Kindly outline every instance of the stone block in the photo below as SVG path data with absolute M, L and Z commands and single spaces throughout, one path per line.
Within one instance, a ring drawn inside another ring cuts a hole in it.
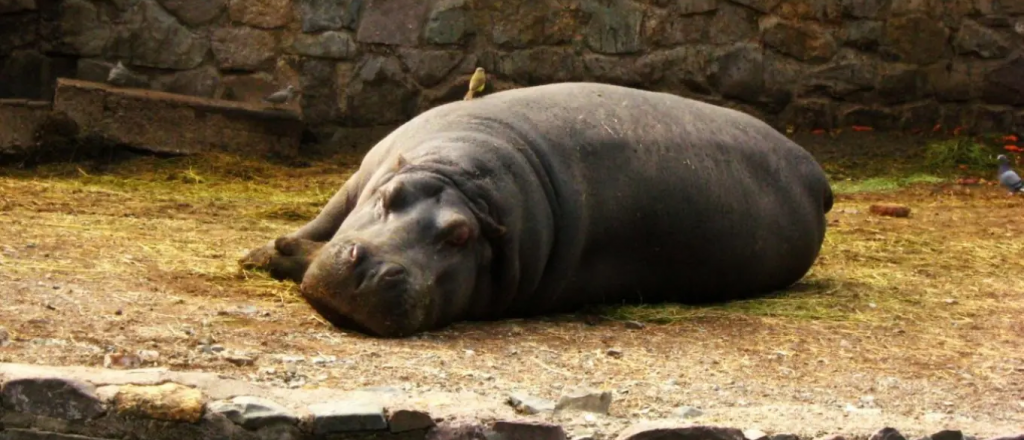
M 430 2 L 418 0 L 368 0 L 363 10 L 356 37 L 358 42 L 363 43 L 392 45 L 397 46 L 416 46 L 419 42 L 419 37 L 422 33 Z
M 862 20 L 854 20 L 845 22 L 842 32 L 842 38 L 843 44 L 866 51 L 873 51 L 878 48 L 882 38 L 883 28 L 882 23 L 878 21 Z
M 101 13 L 94 4 L 85 0 L 65 0 L 59 4 L 56 20 L 52 21 L 46 20 L 46 25 L 43 29 L 43 36 L 45 40 L 54 42 L 50 51 L 64 54 L 82 56 L 100 56 L 112 37 L 113 26 L 105 20 L 101 19 Z
M 157 152 L 185 154 L 207 151 L 221 151 L 253 155 L 267 154 L 290 156 L 297 152 L 302 129 L 302 122 L 295 114 L 283 111 L 266 111 L 260 104 L 222 101 L 155 91 L 111 88 L 105 85 L 70 79 L 58 79 L 54 108 L 67 114 L 81 126 L 83 131 L 93 133 L 139 148 Z
M 839 22 L 842 18 L 842 7 L 841 0 L 789 0 L 780 3 L 779 7 L 775 11 L 776 15 L 788 20 L 812 20 L 820 22 Z
M 990 59 L 997 58 L 1003 58 L 1011 53 L 1011 45 L 1009 41 L 994 30 L 985 27 L 975 21 L 969 20 L 964 20 L 953 41 L 953 45 L 958 55 L 971 54 L 984 58 Z
M 444 45 L 459 44 L 471 30 L 471 23 L 469 19 L 465 0 L 438 0 L 430 12 L 423 36 L 429 44 Z
M 891 111 L 883 108 L 879 108 L 853 105 L 841 110 L 839 114 L 840 127 L 861 126 L 867 126 L 879 131 L 884 131 L 893 129 L 899 127 L 899 118 Z
M 881 75 L 876 86 L 877 94 L 881 101 L 886 104 L 898 104 L 918 100 L 928 94 L 927 77 L 924 71 L 917 66 L 901 64 L 888 64 L 882 66 Z
M 503 48 L 526 48 L 542 45 L 562 45 L 573 41 L 577 34 L 582 32 L 581 25 L 584 15 L 579 9 L 564 9 L 550 0 L 512 0 L 500 2 L 487 2 L 482 12 L 490 17 L 491 40 L 497 45 Z
M 880 66 L 876 59 L 867 55 L 851 50 L 842 50 L 836 57 L 827 64 L 809 71 L 802 81 L 803 94 L 827 96 L 833 98 L 847 98 L 857 94 L 874 90 L 876 81 L 880 74 Z
M 357 124 L 365 126 L 401 123 L 411 117 L 416 108 L 419 91 L 406 77 L 397 58 L 376 56 L 365 59 L 356 69 L 355 73 L 344 92 L 345 105 L 350 119 Z
M 904 130 L 911 130 L 915 129 L 924 130 L 928 130 L 942 122 L 942 108 L 935 102 L 929 102 L 910 104 L 903 108 L 900 124 L 900 128 Z
M 589 48 L 597 53 L 610 54 L 622 54 L 639 52 L 642 48 L 640 34 L 640 28 L 644 15 L 644 11 L 641 7 L 629 0 L 612 0 L 608 1 L 594 0 L 581 0 L 580 6 L 582 11 L 590 15 L 590 20 L 585 31 L 585 39 Z
M 435 426 L 435 422 L 429 413 L 411 408 L 407 409 L 400 408 L 388 410 L 387 422 L 390 432 L 397 433 L 425 429 Z
M 35 14 L 16 14 L 5 16 L 0 15 L 0 59 L 8 56 L 17 49 L 24 48 L 28 48 L 36 44 L 38 40 L 38 16 Z
M 348 33 L 341 31 L 328 31 L 318 34 L 301 34 L 296 37 L 292 47 L 297 53 L 307 56 L 343 60 L 354 59 L 357 53 L 358 47 L 354 40 Z
M 530 421 L 500 420 L 493 423 L 491 429 L 497 437 L 506 440 L 566 440 L 567 436 L 562 427 L 557 425 L 542 422 Z
M 314 435 L 323 435 L 335 433 L 349 432 L 386 430 L 388 427 L 383 408 L 380 404 L 356 401 L 336 401 L 310 405 L 308 408 L 311 413 L 310 424 Z
M 222 414 L 229 420 L 249 430 L 255 430 L 265 427 L 278 424 L 297 424 L 299 420 L 291 411 L 275 402 L 262 398 L 250 396 L 238 396 L 231 399 L 212 402 L 206 407 L 209 412 Z
M 759 34 L 757 13 L 751 9 L 726 2 L 722 2 L 715 13 L 706 32 L 706 43 L 716 45 L 725 45 L 748 41 Z
M 190 26 L 198 26 L 213 21 L 223 13 L 226 8 L 226 0 L 157 0 L 166 10 L 176 17 L 183 23 Z
M 127 11 L 124 25 L 116 30 L 104 54 L 107 59 L 122 60 L 134 65 L 165 69 L 186 70 L 198 67 L 206 57 L 210 49 L 210 42 L 207 36 L 195 33 L 178 22 L 174 16 L 167 12 L 153 0 L 140 0 L 137 6 Z
M 762 13 L 768 13 L 774 10 L 776 6 L 778 6 L 781 0 L 731 0 L 734 2 L 748 7 L 758 11 Z
M 724 97 L 756 104 L 765 89 L 764 78 L 764 58 L 760 48 L 752 44 L 742 44 L 734 47 L 717 57 L 711 78 L 712 83 Z
M 1024 105 L 1024 58 L 1024 54 L 1018 54 L 1014 58 L 985 74 L 982 89 L 982 97 L 984 101 L 991 104 Z
M 219 68 L 224 69 L 253 71 L 269 67 L 276 53 L 276 42 L 273 36 L 269 32 L 247 27 L 231 27 L 217 29 L 212 36 L 212 48 Z
M 798 22 L 776 21 L 764 30 L 764 40 L 765 44 L 783 53 L 803 61 L 814 62 L 824 62 L 829 60 L 836 54 L 838 47 L 832 36 L 821 27 L 810 22 Z
M 887 0 L 841 0 L 841 4 L 843 13 L 852 17 L 870 19 L 879 18 L 885 10 L 887 4 Z
M 42 431 L 19 429 L 16 428 L 0 431 L 0 440 L 106 440 L 101 438 L 70 434 L 66 434 Z
M 35 132 L 46 120 L 50 110 L 50 106 L 29 106 L 26 100 L 0 100 L 0 127 L 4 128 L 0 133 L 0 154 L 13 154 L 25 151 L 35 145 L 36 139 Z M 6 345 L 9 341 L 0 342 L 0 346 Z
M 205 398 L 200 390 L 172 383 L 167 383 L 156 386 L 147 386 L 125 385 L 120 387 L 114 398 L 114 405 L 119 415 L 146 418 L 158 420 L 196 423 L 201 419 L 205 402 Z
M 94 386 L 84 381 L 54 377 L 28 377 L 14 379 L 3 383 L 0 399 L 7 410 L 65 420 L 88 420 L 98 417 L 106 412 L 106 407 L 96 394 Z
M 424 87 L 433 87 L 446 78 L 462 61 L 465 56 L 462 51 L 401 48 L 398 52 L 399 57 L 417 83 Z
M 305 33 L 313 33 L 331 30 L 339 30 L 344 29 L 355 30 L 363 4 L 365 0 L 298 0 L 298 10 L 301 21 L 301 30 Z
M 912 15 L 892 18 L 886 22 L 882 45 L 880 51 L 892 61 L 899 61 L 907 63 L 923 65 L 934 63 L 946 55 L 946 43 L 948 39 L 949 32 L 942 23 L 922 15 Z
M 291 0 L 230 0 L 229 7 L 229 15 L 232 21 L 244 23 L 249 26 L 265 29 L 274 29 L 283 27 L 289 23 L 293 16 L 293 11 Z

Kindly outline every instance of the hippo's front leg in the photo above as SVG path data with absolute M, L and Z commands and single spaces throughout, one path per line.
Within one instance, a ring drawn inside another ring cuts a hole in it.
M 358 196 L 358 192 L 363 183 L 358 170 L 328 202 L 320 213 L 311 221 L 292 233 L 282 236 L 248 252 L 239 262 L 242 268 L 249 270 L 266 270 L 274 278 L 280 280 L 288 279 L 300 284 L 307 269 L 319 250 L 335 233 L 354 207 Z

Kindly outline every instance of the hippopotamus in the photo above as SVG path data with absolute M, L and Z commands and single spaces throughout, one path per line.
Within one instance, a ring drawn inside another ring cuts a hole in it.
M 400 338 L 466 321 L 485 321 L 569 312 L 600 303 L 707 303 L 749 298 L 786 289 L 804 277 L 819 256 L 833 199 L 831 186 L 819 163 L 806 150 L 759 119 L 742 112 L 671 94 L 596 83 L 566 82 L 507 90 L 472 100 L 446 103 L 421 113 L 388 134 L 368 151 L 357 169 L 311 222 L 250 252 L 239 261 L 245 267 L 267 270 L 273 278 L 299 283 L 302 297 L 317 313 L 336 327 L 377 337 Z

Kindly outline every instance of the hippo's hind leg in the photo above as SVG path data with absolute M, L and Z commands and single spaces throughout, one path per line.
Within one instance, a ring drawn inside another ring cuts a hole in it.
M 262 246 L 251 250 L 238 263 L 245 269 L 267 270 L 273 278 L 280 280 L 288 279 L 297 283 L 301 283 L 307 268 L 321 248 L 336 232 L 355 205 L 358 195 L 358 188 L 362 183 L 357 171 L 328 202 L 318 215 L 312 220 L 293 232 L 277 238 Z

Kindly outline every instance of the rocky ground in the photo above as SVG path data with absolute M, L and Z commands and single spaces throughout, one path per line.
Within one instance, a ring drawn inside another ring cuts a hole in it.
M 63 165 L 28 171 L 6 170 L 0 180 L 0 263 L 0 362 L 123 367 L 153 367 L 212 372 L 247 382 L 290 389 L 382 387 L 406 393 L 469 392 L 506 407 L 511 395 L 552 402 L 577 387 L 611 392 L 609 414 L 565 422 L 608 434 L 638 419 L 668 419 L 812 436 L 834 433 L 869 434 L 886 425 L 898 426 L 908 436 L 923 436 L 951 427 L 982 438 L 1018 431 L 1024 426 L 1024 356 L 1021 352 L 1024 278 L 1009 276 L 1022 267 L 1011 256 L 1024 254 L 1024 201 L 987 185 L 920 184 L 889 191 L 864 191 L 863 180 L 837 181 L 839 195 L 822 255 L 812 273 L 786 296 L 708 308 L 652 307 L 605 309 L 537 320 L 467 323 L 405 340 L 377 340 L 331 328 L 295 297 L 295 286 L 238 271 L 235 261 L 248 249 L 293 228 L 314 214 L 356 164 L 357 157 L 289 167 L 215 157 L 184 159 L 137 159 L 114 166 Z M 894 201 L 912 207 L 909 219 L 883 218 L 868 213 L 869 204 Z M 841 176 L 846 162 L 825 160 L 827 170 Z

